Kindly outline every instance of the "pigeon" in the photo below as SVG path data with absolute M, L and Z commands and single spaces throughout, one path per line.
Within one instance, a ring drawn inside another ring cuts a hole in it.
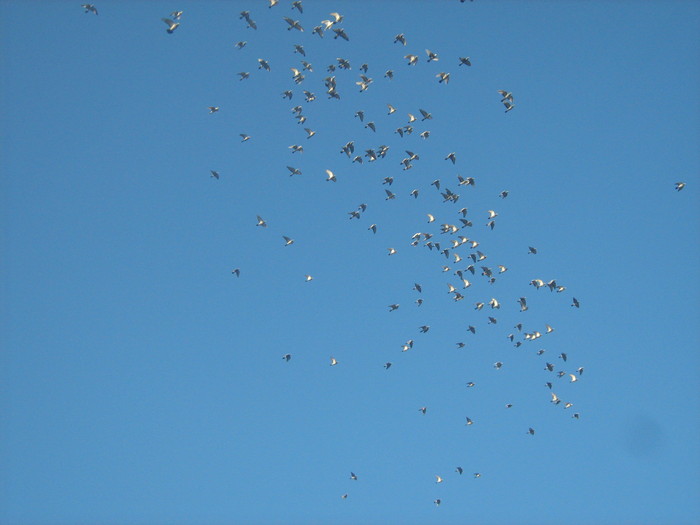
M 169 28 L 165 31 L 170 34 L 171 34 L 178 28 L 180 24 L 168 18 L 162 18 L 162 20 L 168 27 Z
M 89 13 L 91 12 L 95 14 L 96 15 L 98 15 L 98 12 L 96 8 L 93 4 L 82 4 L 81 7 L 85 9 L 84 13 Z

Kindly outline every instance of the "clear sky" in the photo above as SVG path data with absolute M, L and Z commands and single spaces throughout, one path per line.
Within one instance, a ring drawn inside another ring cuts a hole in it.
M 269 9 L 267 0 L 175 2 L 99 1 L 98 14 L 84 13 L 79 2 L 0 1 L 0 306 L 0 522 L 7 524 L 466 524 L 690 524 L 700 515 L 699 383 L 700 193 L 700 3 L 692 1 L 596 1 L 304 0 L 301 14 L 286 0 Z M 340 12 L 349 41 L 311 33 L 332 12 Z M 294 44 L 301 44 L 313 69 L 296 85 L 290 67 L 302 68 Z M 416 232 L 432 234 L 440 249 L 410 244 Z M 161 20 L 176 9 L 184 12 L 172 35 Z M 463 206 L 472 225 L 441 235 L 441 224 L 461 225 Z M 323 78 L 335 77 L 340 100 L 327 98 Z M 356 85 L 364 62 L 373 81 L 364 92 Z M 555 280 L 561 292 L 530 286 L 532 279 Z M 370 162 L 364 150 L 388 146 L 386 157 Z M 512 92 L 515 107 L 507 113 L 497 90 Z M 338 57 L 348 59 L 351 70 L 325 71 Z M 339 152 L 351 140 L 362 165 Z M 299 125 L 290 109 L 299 104 L 307 121 Z M 412 113 L 414 133 L 397 135 Z M 305 32 L 290 29 L 283 16 L 299 20 Z M 461 196 L 457 202 L 442 202 L 445 188 Z M 479 242 L 451 248 L 460 235 Z M 248 9 L 257 31 L 238 17 Z M 418 155 L 404 171 L 405 149 Z M 481 274 L 483 265 L 494 270 L 494 284 Z M 478 250 L 487 257 L 466 272 Z M 459 185 L 457 176 L 474 178 L 475 186 Z M 358 219 L 349 218 L 361 203 L 368 206 Z M 270 72 L 258 68 L 258 58 L 269 60 Z M 438 83 L 439 72 L 451 73 L 449 83 Z M 406 54 L 418 55 L 418 64 L 407 66 Z M 457 269 L 473 284 L 465 290 Z M 498 213 L 490 230 L 487 210 Z M 447 283 L 465 297 L 457 302 Z M 440 58 L 428 63 L 426 48 Z M 404 32 L 408 44 L 393 43 Z

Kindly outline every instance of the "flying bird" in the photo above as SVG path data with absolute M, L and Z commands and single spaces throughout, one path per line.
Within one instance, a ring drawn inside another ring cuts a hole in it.
M 169 28 L 165 31 L 170 34 L 171 34 L 178 28 L 180 24 L 168 18 L 162 18 L 162 20 L 168 27 Z
M 578 308 L 580 307 L 579 301 L 574 297 L 572 300 L 573 301 L 571 306 Z
M 285 246 L 289 246 L 293 244 L 294 242 L 294 240 L 286 236 L 283 236 L 283 238 L 285 242 Z
M 300 25 L 299 21 L 292 20 L 291 18 L 287 17 L 283 17 L 283 19 L 287 22 L 289 26 L 286 30 L 296 29 L 302 32 L 304 31 L 302 26 Z
M 336 182 L 336 178 L 335 174 L 331 171 L 327 169 L 325 171 L 327 175 L 326 181 L 329 181 Z
M 426 48 L 427 60 L 429 62 L 434 61 L 438 61 L 439 59 L 437 54 L 427 49 Z
M 267 223 L 266 222 L 263 218 L 258 215 L 257 216 L 257 222 L 256 226 L 267 227 Z
M 398 304 L 390 304 L 392 305 L 388 305 L 389 311 L 394 311 L 398 309 L 400 305 Z
M 405 46 L 406 46 L 407 43 L 405 37 L 403 33 L 399 34 L 398 33 L 395 37 L 394 43 L 398 42 Z
M 218 179 L 220 178 L 218 171 L 210 170 L 211 174 L 211 177 Z
M 470 57 L 459 57 L 459 62 L 460 60 L 459 66 L 463 65 L 470 66 L 471 66 Z
M 291 360 L 291 354 L 286 354 L 282 356 L 282 360 L 283 359 L 288 362 L 289 361 Z
M 240 277 L 240 269 L 238 268 L 234 268 L 236 269 L 232 270 L 232 274 L 234 274 L 238 277 Z
M 99 15 L 98 14 L 96 7 L 92 4 L 82 4 L 81 7 L 85 9 L 84 13 L 89 13 L 91 12 L 95 14 L 95 15 Z
M 441 72 L 437 74 L 436 73 L 436 78 L 439 78 L 439 83 L 443 83 L 447 84 L 449 83 L 450 73 Z
M 686 183 L 684 182 L 676 182 L 675 184 L 675 188 L 678 192 L 679 191 L 683 190 L 686 185 Z
M 330 361 L 330 366 L 334 366 L 338 364 L 338 362 L 335 358 L 331 356 Z

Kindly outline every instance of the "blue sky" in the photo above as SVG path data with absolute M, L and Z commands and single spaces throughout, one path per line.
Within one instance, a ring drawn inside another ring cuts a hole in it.
M 99 15 L 84 14 L 79 2 L 0 2 L 1 220 L 0 521 L 7 524 L 302 523 L 694 523 L 700 510 L 692 496 L 700 491 L 697 324 L 700 317 L 698 182 L 700 130 L 700 4 L 691 1 L 629 2 L 383 1 L 303 1 L 303 15 L 286 0 L 270 9 L 264 0 L 226 2 L 99 2 Z M 410 240 L 415 232 L 432 233 L 443 249 L 460 234 L 480 243 L 451 249 L 448 258 Z M 332 12 L 341 12 L 349 42 L 310 32 Z M 387 157 L 359 165 L 338 151 L 352 139 L 358 153 L 387 144 Z M 338 56 L 351 61 L 350 71 L 335 70 L 339 100 L 327 99 L 323 81 Z M 301 66 L 293 44 L 302 44 L 314 70 L 295 86 L 290 68 Z M 434 116 L 402 138 L 393 131 L 423 107 Z M 466 290 L 454 271 L 465 270 L 477 249 L 486 254 Z M 440 235 L 440 224 L 458 224 L 462 206 L 474 226 Z M 559 294 L 528 285 L 532 279 L 555 280 L 566 289 Z M 446 204 L 431 183 L 437 179 L 461 197 Z M 185 11 L 173 35 L 160 20 L 175 10 Z M 362 94 L 356 85 L 363 62 L 374 82 Z M 523 341 L 516 322 L 527 332 L 555 329 L 535 341 Z M 508 267 L 489 285 L 479 267 Z M 512 91 L 516 107 L 505 114 L 499 90 Z M 410 170 L 401 170 L 405 149 L 420 154 Z M 249 10 L 259 29 L 247 29 L 237 13 Z M 300 21 L 306 31 L 287 30 L 284 15 Z M 298 125 L 290 109 L 301 104 L 307 123 Z M 552 404 L 547 382 L 570 408 Z M 475 178 L 476 186 L 457 186 L 457 175 Z M 498 213 L 494 230 L 487 228 L 487 209 Z M 368 207 L 358 220 L 347 218 L 362 203 Z M 502 308 L 473 306 L 496 297 Z M 405 54 L 419 55 L 419 64 L 407 67 Z M 450 84 L 437 83 L 438 72 L 450 72 Z M 453 302 L 448 282 L 466 297 Z M 269 60 L 271 72 L 258 70 L 258 58 Z M 427 63 L 425 48 L 438 53 L 439 61 Z M 526 296 L 529 310 L 520 313 L 517 298 Z M 406 34 L 407 46 L 392 42 L 397 33 Z M 334 171 L 338 182 L 325 182 L 325 169 Z M 578 367 L 585 367 L 578 382 L 568 382 Z M 472 67 L 458 66 L 460 56 L 470 56 Z M 303 89 L 318 98 L 304 103 Z M 303 171 L 290 178 L 286 165 Z M 258 214 L 269 227 L 255 227 Z M 304 126 L 318 132 L 307 140 Z M 455 165 L 443 157 L 456 151 Z

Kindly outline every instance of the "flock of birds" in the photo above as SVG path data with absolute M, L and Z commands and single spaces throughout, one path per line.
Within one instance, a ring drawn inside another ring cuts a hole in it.
M 455 219 L 441 223 L 436 229 L 436 213 L 426 213 L 426 231 L 416 232 L 406 239 L 409 246 L 426 248 L 441 259 L 441 271 L 456 278 L 458 285 L 448 282 L 446 292 L 454 303 L 466 299 L 466 292 L 477 278 L 492 284 L 509 269 L 503 264 L 492 266 L 486 262 L 488 255 L 478 249 L 480 242 L 471 237 L 474 226 L 466 207 L 460 207 L 454 215 Z M 585 369 L 581 365 L 565 371 L 570 356 L 563 352 L 557 356 L 561 367 L 545 360 L 544 370 L 553 377 L 542 385 L 549 391 L 550 403 L 568 410 L 574 404 L 561 398 L 554 391 L 556 379 L 567 378 L 571 384 L 580 382 Z M 281 93 L 282 98 L 290 100 L 301 94 L 306 105 L 318 99 L 314 93 L 305 89 L 295 93 L 294 88 L 304 84 L 307 75 L 314 72 L 314 66 L 308 62 L 305 48 L 300 44 L 294 44 L 294 53 L 302 57 L 300 67 L 290 67 L 292 86 Z M 517 348 L 552 333 L 555 329 L 550 325 L 527 327 L 521 321 L 504 337 Z M 356 152 L 354 140 L 340 146 L 340 152 L 354 163 L 377 162 L 386 157 L 391 147 L 384 145 Z M 430 138 L 430 130 L 416 128 L 433 119 L 433 115 L 423 107 L 415 113 L 408 113 L 406 123 L 395 128 L 394 133 L 402 138 L 417 131 L 422 140 Z M 322 38 L 330 32 L 334 39 L 351 40 L 347 31 L 339 25 L 345 20 L 342 14 L 334 12 L 312 28 L 311 34 Z M 328 99 L 341 99 L 335 71 L 352 69 L 351 62 L 339 56 L 334 64 L 325 67 L 329 75 L 322 81 Z M 488 310 L 486 325 L 498 325 L 497 313 L 504 303 L 491 296 L 474 302 L 474 311 Z M 455 206 L 462 196 L 446 186 L 449 182 L 436 178 L 431 184 L 440 194 L 445 204 Z M 533 278 L 529 283 L 536 293 L 545 288 L 558 295 L 567 289 L 554 279 Z M 361 73 L 355 84 L 361 92 L 367 91 L 374 81 L 368 76 L 369 64 L 359 66 Z M 179 28 L 183 11 L 175 11 L 162 19 L 171 35 Z M 515 108 L 515 97 L 511 91 L 497 89 L 506 114 Z M 399 161 L 403 172 L 410 169 L 421 159 L 419 154 L 405 149 L 406 156 Z M 484 211 L 485 229 L 495 229 L 498 212 L 491 209 Z M 305 32 L 301 21 L 282 16 L 287 31 Z M 239 18 L 247 29 L 256 30 L 258 26 L 249 11 L 241 11 Z M 395 180 L 389 175 L 382 179 L 386 202 L 398 196 L 389 189 Z M 299 104 L 290 110 L 299 124 L 307 124 L 303 105 Z M 368 206 L 361 203 L 356 209 L 347 212 L 349 220 L 360 220 Z M 368 129 L 376 133 L 376 121 L 365 122 L 365 111 L 357 110 L 354 115 Z M 462 177 L 457 175 L 456 188 L 473 186 L 477 183 L 473 177 Z M 516 304 L 522 313 L 529 309 L 527 297 L 521 296 L 507 301 Z M 414 283 L 412 288 L 418 295 L 414 303 L 419 307 L 423 304 L 421 283 Z M 419 55 L 407 54 L 403 57 L 409 66 L 416 66 L 420 60 Z M 260 57 L 257 64 L 260 71 L 271 71 L 270 61 Z M 291 1 L 291 9 L 302 16 L 304 8 L 301 0 Z M 436 76 L 440 84 L 449 84 L 450 72 L 441 71 Z M 425 49 L 427 63 L 440 61 L 438 53 Z M 296 143 L 289 146 L 291 155 L 303 154 L 304 146 Z M 392 43 L 407 46 L 406 34 L 396 34 Z M 414 338 L 400 345 L 401 353 L 414 349 Z M 331 169 L 325 169 L 326 182 L 337 182 L 337 176 Z M 457 65 L 472 67 L 471 57 L 458 57 Z M 455 165 L 458 158 L 457 152 L 449 152 L 443 159 Z M 290 177 L 302 175 L 302 171 L 291 165 L 286 165 Z M 97 8 L 92 4 L 81 4 L 86 13 L 98 14 Z M 294 246 L 294 239 L 282 234 L 282 246 Z M 268 228 L 267 221 L 258 214 L 256 227 Z M 305 127 L 306 140 L 312 139 L 317 133 L 309 127 Z M 571 297 L 570 307 L 577 309 L 582 305 L 576 297 Z M 388 312 L 394 312 L 402 306 L 398 303 L 387 304 Z M 244 71 L 238 73 L 240 82 L 248 79 L 252 73 Z M 535 256 L 539 253 L 535 247 L 529 245 L 525 254 Z M 431 327 L 426 324 L 418 327 L 419 334 L 427 334 Z M 270 9 L 279 5 L 281 0 L 265 0 Z M 383 74 L 389 82 L 394 78 L 394 71 L 390 69 Z M 393 115 L 398 109 L 387 103 L 387 116 Z M 417 200 L 421 191 L 416 187 L 408 196 Z M 246 47 L 247 41 L 239 41 L 234 45 L 239 51 Z M 208 113 L 214 114 L 220 111 L 220 106 L 208 106 Z M 330 366 L 338 366 L 342 362 L 330 355 Z M 373 222 L 367 229 L 375 235 L 379 226 Z M 435 473 L 435 484 L 443 484 L 444 477 Z M 387 247 L 388 257 L 397 254 L 397 248 Z M 292 360 L 292 353 L 286 353 L 281 357 L 286 363 Z M 252 139 L 247 133 L 240 133 L 242 143 Z M 676 182 L 675 189 L 680 192 L 685 186 L 685 182 Z M 242 269 L 234 268 L 231 273 L 240 279 Z M 469 325 L 467 331 L 476 335 L 478 326 Z M 493 369 L 500 370 L 505 363 L 498 361 L 493 364 Z M 506 200 L 510 191 L 504 189 L 498 196 Z M 528 427 L 525 433 L 533 437 L 536 433 L 533 427 Z M 454 471 L 459 477 L 465 471 L 460 465 Z M 219 171 L 211 170 L 211 177 L 219 180 Z M 465 388 L 477 388 L 476 382 L 469 381 Z M 427 415 L 428 407 L 417 408 L 422 415 Z M 473 419 L 466 417 L 466 427 L 475 424 Z M 358 476 L 352 471 L 349 479 L 357 482 Z M 388 371 L 393 365 L 388 360 L 383 366 Z M 310 282 L 314 278 L 307 273 L 303 281 Z M 456 348 L 465 348 L 466 342 L 459 341 Z M 581 414 L 573 412 L 570 418 L 579 419 Z M 546 350 L 538 349 L 535 355 L 542 356 Z M 437 498 L 432 502 L 439 506 L 443 500 Z M 482 474 L 476 471 L 472 476 L 479 479 Z M 508 402 L 504 408 L 511 409 L 514 405 Z M 348 492 L 340 496 L 346 500 Z

